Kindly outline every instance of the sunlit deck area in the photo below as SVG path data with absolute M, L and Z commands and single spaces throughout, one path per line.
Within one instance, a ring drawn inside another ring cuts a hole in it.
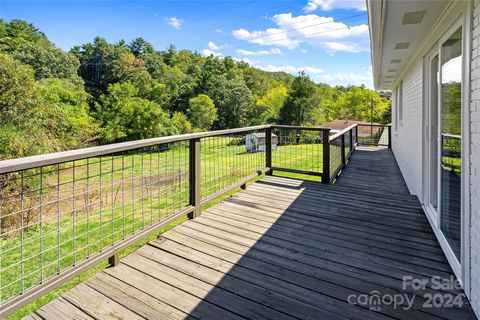
M 391 150 L 384 148 L 356 149 L 349 163 L 333 184 L 326 184 L 276 176 L 267 176 L 203 212 L 200 216 L 182 223 L 121 260 L 118 265 L 105 270 L 39 309 L 26 318 L 33 319 L 309 319 L 476 319 L 465 297 L 463 307 L 443 308 L 428 307 L 428 297 L 439 293 L 457 295 L 461 289 L 435 289 L 431 282 L 424 289 L 416 290 L 410 286 L 404 288 L 402 278 L 429 279 L 434 276 L 448 280 L 453 274 L 416 197 L 409 194 Z M 404 300 L 388 304 L 387 296 Z M 375 297 L 386 299 L 380 304 Z

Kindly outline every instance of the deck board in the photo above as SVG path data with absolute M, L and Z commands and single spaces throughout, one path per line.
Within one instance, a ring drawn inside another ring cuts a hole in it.
M 476 319 L 466 299 L 463 308 L 425 308 L 423 294 L 460 294 L 458 290 L 438 290 L 429 285 L 423 290 L 402 287 L 402 277 L 427 278 L 434 276 L 449 277 L 453 274 L 416 197 L 410 195 L 392 153 L 388 149 L 365 150 L 356 151 L 336 182 L 330 185 L 276 176 L 268 176 L 220 203 L 208 209 L 199 217 L 181 224 L 121 260 L 120 266 L 107 269 L 36 311 L 28 319 L 136 319 L 360 319 L 364 320 L 401 319 L 409 320 L 440 319 Z M 401 294 L 413 299 L 413 305 L 408 310 L 406 302 L 400 306 L 382 304 L 379 309 L 371 310 L 369 306 L 353 305 L 348 302 L 351 294 L 372 296 L 375 292 L 394 295 Z

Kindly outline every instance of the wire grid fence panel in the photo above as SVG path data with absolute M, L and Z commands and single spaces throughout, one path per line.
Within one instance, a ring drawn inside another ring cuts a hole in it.
M 342 166 L 342 136 L 339 136 L 334 139 L 330 141 L 330 170 L 332 177 L 333 178 L 334 178 L 336 174 L 338 169 Z
M 350 153 L 352 149 L 351 140 L 352 130 L 348 131 L 344 134 L 345 147 L 344 145 L 345 150 L 345 154 L 346 156 Z
M 189 204 L 189 153 L 188 142 L 176 142 L 101 156 L 0 175 L 0 298 L 2 302 L 45 280 L 73 267 L 79 262 L 128 237 L 149 225 L 179 211 Z
M 356 128 L 353 128 L 350 132 L 352 136 L 352 141 L 355 147 L 357 136 L 356 132 Z
M 265 165 L 265 131 L 252 130 L 234 134 L 215 136 L 201 139 L 201 198 L 204 199 L 219 193 L 236 183 L 264 169 Z
M 272 166 L 278 168 L 300 170 L 306 172 L 323 173 L 323 150 L 322 137 L 323 131 L 313 130 L 286 129 L 282 128 L 274 128 L 272 140 Z
M 388 146 L 389 139 L 388 134 L 389 134 L 387 126 L 377 125 L 370 125 L 358 124 L 358 143 L 362 145 L 369 145 Z

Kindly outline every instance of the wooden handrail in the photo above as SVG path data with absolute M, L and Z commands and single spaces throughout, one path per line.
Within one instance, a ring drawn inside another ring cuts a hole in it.
M 29 169 L 38 167 L 51 165 L 94 157 L 153 146 L 163 144 L 175 142 L 188 141 L 193 139 L 197 139 L 239 133 L 249 131 L 262 130 L 270 127 L 270 125 L 255 126 L 240 128 L 204 132 L 178 135 L 139 140 L 94 147 L 73 150 L 33 156 L 9 160 L 0 161 L 0 174 Z
M 343 135 L 347 132 L 351 130 L 357 126 L 357 124 L 354 124 L 346 128 L 341 131 L 334 134 L 330 136 L 329 140 L 331 141 Z

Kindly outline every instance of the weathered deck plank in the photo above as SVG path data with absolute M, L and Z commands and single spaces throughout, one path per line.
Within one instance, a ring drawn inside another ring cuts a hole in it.
M 366 151 L 354 152 L 349 164 L 334 184 L 329 185 L 273 176 L 268 176 L 228 199 L 207 210 L 199 217 L 176 227 L 122 260 L 119 266 L 110 268 L 36 311 L 28 319 L 58 319 L 74 317 L 78 319 L 249 319 L 407 319 L 476 319 L 467 301 L 463 308 L 425 308 L 423 294 L 460 294 L 459 290 L 437 290 L 430 284 L 423 290 L 402 287 L 402 277 L 407 276 L 422 279 L 437 276 L 448 279 L 452 272 L 439 246 L 417 199 L 409 194 L 392 153 L 388 150 Z M 382 304 L 374 311 L 367 305 L 349 304 L 351 294 L 371 296 L 376 294 L 400 294 L 414 299 L 409 309 L 407 301 L 398 306 Z

